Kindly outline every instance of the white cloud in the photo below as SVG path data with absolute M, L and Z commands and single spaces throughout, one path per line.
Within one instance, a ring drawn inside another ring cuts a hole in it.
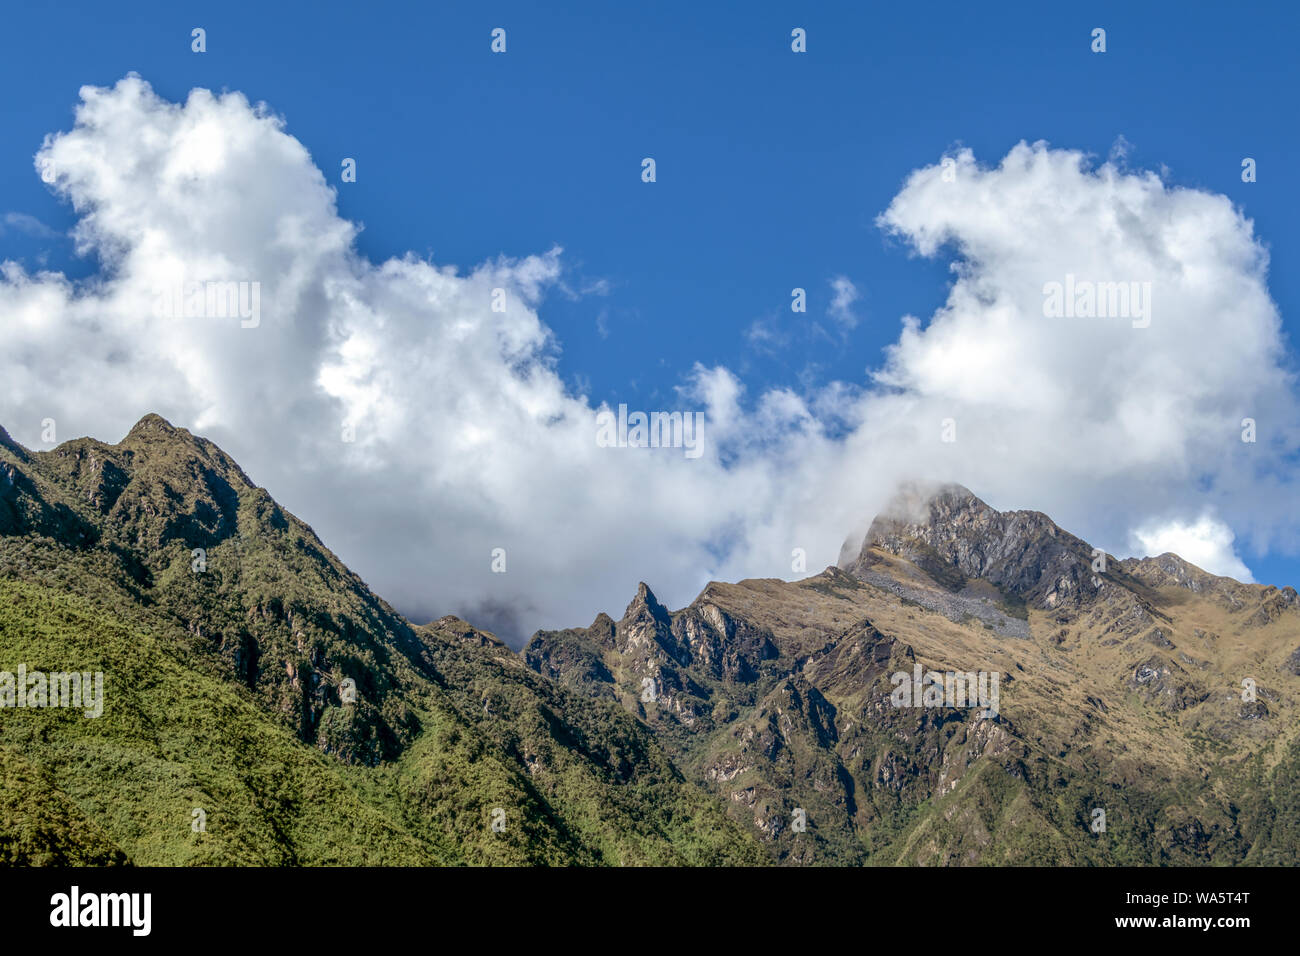
M 1210 515 L 1205 514 L 1190 522 L 1179 520 L 1151 523 L 1134 530 L 1130 544 L 1135 553 L 1144 556 L 1158 556 L 1171 552 L 1210 573 L 1232 577 L 1245 582 L 1254 581 L 1250 571 L 1235 553 L 1233 548 L 1234 534 L 1228 526 Z
M 975 439 L 979 454 L 958 453 L 967 482 L 1008 503 L 1042 501 L 1063 524 L 1112 542 L 1124 541 L 1132 528 L 1171 505 L 1187 518 L 1210 504 L 1258 546 L 1296 544 L 1294 521 L 1282 518 L 1286 482 L 1268 475 L 1297 444 L 1297 410 L 1292 380 L 1284 369 L 1280 319 L 1266 288 L 1267 253 L 1245 218 L 1222 196 L 1165 186 L 1153 173 L 1125 174 L 1108 164 L 1092 170 L 1081 153 L 1019 144 L 996 169 L 979 168 L 969 150 L 958 153 L 955 182 L 944 182 L 938 166 L 916 171 L 879 221 L 928 256 L 948 245 L 956 252 L 956 281 L 947 302 L 924 328 L 910 320 L 876 380 L 939 412 L 946 407 L 959 423 L 959 442 Z M 1150 327 L 1136 329 L 1128 319 L 1048 319 L 1043 316 L 1043 287 L 1068 275 L 1087 280 L 1151 282 L 1153 307 Z M 1269 435 L 1253 445 L 1239 441 L 1243 417 L 1269 421 Z
M 544 295 L 564 281 L 560 250 L 460 270 L 411 256 L 373 264 L 355 250 L 356 227 L 338 216 L 333 189 L 282 121 L 239 95 L 194 91 L 184 105 L 164 102 L 134 76 L 110 89 L 84 88 L 73 130 L 48 139 L 38 158 L 82 217 L 74 238 L 106 264 L 102 274 L 87 282 L 0 265 L 0 421 L 21 441 L 39 448 L 41 418 L 56 417 L 61 438 L 80 433 L 116 441 L 144 412 L 155 411 L 218 442 L 383 595 L 418 618 L 454 611 L 509 631 L 587 623 L 598 609 L 618 612 L 642 578 L 671 606 L 686 603 L 710 577 L 789 576 L 792 548 L 807 550 L 810 571 L 835 561 L 844 533 L 868 520 L 902 478 L 961 480 L 998 507 L 1036 507 L 1110 551 L 1153 519 L 1192 521 L 1208 509 L 1254 546 L 1296 546 L 1296 517 L 1279 502 L 1295 499 L 1279 455 L 1296 444 L 1296 403 L 1283 370 L 1278 317 L 1265 287 L 1266 254 L 1226 198 L 1164 186 L 1156 177 L 1088 167 L 1079 153 L 1019 145 L 993 170 L 959 153 L 956 182 L 943 183 L 939 165 L 914 172 L 880 223 L 925 256 L 950 244 L 957 256 L 951 297 L 926 325 L 910 317 L 873 381 L 752 394 L 729 369 L 694 366 L 679 391 L 677 408 L 707 412 L 703 458 L 687 459 L 679 449 L 598 448 L 595 407 L 566 387 L 554 370 L 555 340 L 537 312 Z M 1143 330 L 1121 320 L 1044 319 L 1042 286 L 1065 275 L 1153 282 L 1153 322 Z M 181 280 L 259 281 L 263 316 L 255 330 L 228 319 L 157 319 L 150 308 L 155 287 Z M 1260 423 L 1259 443 L 1241 444 L 1238 425 L 1248 415 Z M 940 442 L 940 421 L 956 418 L 958 442 Z M 507 573 L 490 572 L 495 547 L 507 549 Z M 506 312 L 491 310 L 496 288 L 506 289 Z M 339 440 L 344 422 L 356 426 L 355 443 Z

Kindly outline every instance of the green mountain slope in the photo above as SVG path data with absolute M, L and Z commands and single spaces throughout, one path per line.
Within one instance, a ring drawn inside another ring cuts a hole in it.
M 81 438 L 47 452 L 29 453 L 0 430 L 0 670 L 103 672 L 104 715 L 92 720 L 71 709 L 0 709 L 0 759 L 6 796 L 0 804 L 0 858 L 19 863 L 128 861 L 140 864 L 707 864 L 760 862 L 762 854 L 751 834 L 728 819 L 715 798 L 683 779 L 647 728 L 612 704 L 600 707 L 530 671 L 496 639 L 452 618 L 414 627 L 368 590 L 302 523 L 279 507 L 214 445 L 149 415 L 117 446 Z M 196 808 L 204 813 L 204 832 L 195 832 Z

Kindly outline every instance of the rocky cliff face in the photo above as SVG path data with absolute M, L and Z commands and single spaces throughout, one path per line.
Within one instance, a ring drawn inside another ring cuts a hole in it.
M 1096 586 L 1091 586 L 1093 554 L 1089 545 L 1059 528 L 1045 515 L 1032 511 L 998 512 L 960 485 L 945 485 L 930 493 L 913 487 L 905 490 L 872 522 L 859 555 L 842 566 L 851 573 L 860 574 L 876 566 L 880 550 L 903 558 L 949 589 L 959 591 L 969 579 L 981 579 L 1024 602 L 1043 609 L 1083 606 L 1095 595 Z
M 1173 556 L 1120 562 L 1108 556 L 1104 570 L 1093 571 L 1093 548 L 1037 512 L 999 512 L 959 485 L 904 490 L 837 567 L 797 583 L 767 580 L 711 585 L 685 609 L 668 612 L 643 583 L 620 622 L 603 616 L 586 631 L 538 632 L 523 653 L 528 664 L 589 695 L 619 701 L 655 730 L 688 776 L 715 790 L 764 840 L 775 860 L 794 863 L 1221 862 L 1295 857 L 1290 843 L 1258 845 L 1295 764 L 1300 616 L 1293 592 L 1216 578 Z M 897 706 L 898 673 L 909 683 L 919 673 L 997 675 L 1001 701 L 994 716 L 969 706 Z M 1097 807 L 1123 821 L 1123 837 L 1102 837 L 1090 828 Z M 1255 700 L 1242 701 L 1246 678 L 1254 682 Z M 1246 785 L 1242 767 L 1257 775 Z

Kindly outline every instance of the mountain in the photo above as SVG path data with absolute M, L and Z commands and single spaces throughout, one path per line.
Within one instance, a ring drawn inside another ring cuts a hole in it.
M 304 524 L 281 507 L 216 446 L 150 414 L 116 446 L 81 438 L 45 452 L 29 452 L 0 428 L 0 671 L 103 673 L 102 717 L 64 708 L 0 709 L 0 863 L 263 864 L 746 864 L 765 859 L 749 829 L 728 819 L 715 798 L 681 776 L 649 729 L 614 704 L 599 705 L 531 671 L 496 638 L 452 617 L 416 627 L 378 598 Z
M 602 614 L 589 628 L 536 633 L 523 652 L 529 666 L 569 688 L 623 706 L 654 729 L 686 776 L 722 796 L 733 818 L 755 828 L 775 861 L 892 864 L 1227 864 L 1300 862 L 1300 722 L 1300 606 L 1296 592 L 1211 576 L 1174 555 L 1119 562 L 1065 531 L 1040 512 L 998 512 L 963 487 L 905 488 L 872 523 L 862 543 L 846 542 L 838 565 L 803 581 L 755 580 L 710 584 L 688 607 L 670 613 L 643 583 L 618 622 Z M 997 707 L 895 705 L 895 690 L 911 684 L 919 673 L 969 674 L 999 688 Z
M 385 603 L 215 445 L 150 414 L 116 446 L 83 438 L 33 453 L 0 429 L 0 703 L 17 672 L 103 674 L 102 716 L 71 708 L 0 709 L 0 862 L 23 864 L 666 864 L 1294 864 L 1300 861 L 1300 603 L 1295 592 L 1212 576 L 1173 555 L 1119 562 L 1034 512 L 998 512 L 961 486 L 905 487 L 832 567 L 802 581 L 711 582 L 690 605 L 672 612 L 642 583 L 618 621 L 602 613 L 589 627 L 537 632 L 520 654 L 457 617 L 413 625 Z

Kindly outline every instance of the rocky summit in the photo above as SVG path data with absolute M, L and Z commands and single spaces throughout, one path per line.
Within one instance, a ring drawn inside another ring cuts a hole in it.
M 688 606 L 672 611 L 642 582 L 618 620 L 601 613 L 589 626 L 535 633 L 520 653 L 454 616 L 415 625 L 389 606 L 216 446 L 151 414 L 115 446 L 83 438 L 35 453 L 0 434 L 0 862 L 24 864 L 456 864 L 711 865 L 1294 864 L 1300 861 L 1300 611 L 1296 592 L 1213 576 L 1172 554 L 1119 561 L 1032 511 L 999 512 L 959 485 L 905 487 L 832 567 L 802 581 L 711 582 Z M 103 714 L 94 717 L 58 704 L 58 675 L 101 675 Z

